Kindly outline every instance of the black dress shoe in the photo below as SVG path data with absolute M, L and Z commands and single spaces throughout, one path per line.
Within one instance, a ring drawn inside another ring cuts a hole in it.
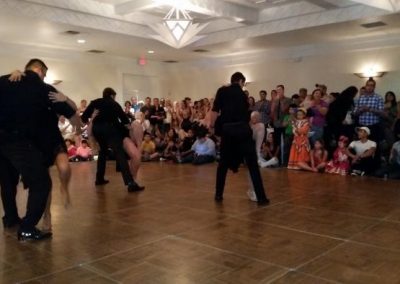
M 100 181 L 96 180 L 95 183 L 96 186 L 104 185 L 109 183 L 109 180 L 98 180 Z
M 223 196 L 217 195 L 216 195 L 214 199 L 216 202 L 222 202 L 223 200 Z
M 146 188 L 143 186 L 141 186 L 136 183 L 131 183 L 129 184 L 128 185 L 128 192 L 139 192 L 144 190 Z
M 268 206 L 270 204 L 270 200 L 268 199 L 263 200 L 257 201 L 258 206 Z
M 52 234 L 51 232 L 43 232 L 35 228 L 31 230 L 22 230 L 20 229 L 17 234 L 18 238 L 18 240 L 22 241 L 35 240 L 41 240 L 49 238 L 53 235 Z
M 5 217 L 4 216 L 2 220 L 3 222 L 3 227 L 6 228 L 11 228 L 15 226 L 20 224 L 21 223 L 21 219 L 19 217 L 11 219 Z

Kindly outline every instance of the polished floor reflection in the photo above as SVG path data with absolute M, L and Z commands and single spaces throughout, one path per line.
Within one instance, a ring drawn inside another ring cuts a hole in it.
M 109 163 L 107 170 L 110 184 L 96 188 L 93 181 L 95 163 L 73 163 L 73 178 L 71 186 L 72 208 L 64 209 L 60 197 L 57 174 L 52 168 L 54 185 L 53 212 L 53 239 L 34 243 L 17 241 L 15 230 L 4 230 L 0 237 L 0 283 L 169 283 L 173 284 L 188 283 L 364 283 L 400 283 L 400 193 L 399 182 L 362 177 L 342 177 L 299 172 L 289 172 L 284 169 L 262 169 L 263 178 L 272 204 L 261 208 L 247 199 L 246 192 L 249 186 L 249 176 L 244 168 L 237 175 L 229 174 L 225 199 L 221 205 L 213 202 L 215 165 L 196 167 L 189 165 L 176 165 L 163 162 L 143 164 L 139 181 L 147 187 L 143 193 L 128 193 L 122 185 L 121 176 L 115 172 L 115 164 Z M 21 188 L 17 194 L 22 215 L 26 201 L 26 192 Z

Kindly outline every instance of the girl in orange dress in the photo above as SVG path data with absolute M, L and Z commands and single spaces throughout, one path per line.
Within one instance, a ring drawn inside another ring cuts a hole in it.
M 306 110 L 301 108 L 297 110 L 296 116 L 297 118 L 293 126 L 293 132 L 294 136 L 290 152 L 288 167 L 288 169 L 302 170 L 306 170 L 310 171 L 314 170 L 309 166 L 310 160 L 310 145 L 308 136 L 310 128 L 309 122 L 306 116 Z

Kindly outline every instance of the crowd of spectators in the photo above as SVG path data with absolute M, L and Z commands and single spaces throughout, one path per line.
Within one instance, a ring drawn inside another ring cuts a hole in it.
M 400 178 L 400 107 L 397 103 L 396 96 L 392 91 L 388 91 L 384 97 L 375 92 L 376 82 L 371 78 L 359 89 L 353 86 L 347 88 L 341 92 L 329 92 L 324 84 L 316 84 L 315 89 L 310 92 L 304 88 L 300 88 L 298 93 L 288 97 L 285 93 L 285 85 L 279 85 L 269 93 L 265 90 L 261 90 L 257 99 L 247 91 L 249 107 L 249 117 L 260 167 L 285 167 L 296 170 L 345 175 L 369 175 L 396 179 Z M 197 165 L 218 161 L 219 139 L 210 127 L 209 122 L 214 100 L 206 98 L 195 101 L 188 97 L 180 101 L 146 97 L 143 103 L 134 98 L 124 103 L 124 110 L 131 122 L 136 121 L 140 123 L 145 134 L 141 146 L 142 162 L 161 161 L 168 161 L 176 163 L 190 163 Z M 94 158 L 90 145 L 95 149 L 95 145 L 86 129 L 82 129 L 83 134 L 78 137 L 74 134 L 74 130 L 66 119 L 60 116 L 59 127 L 67 143 L 71 161 L 89 161 Z M 82 100 L 79 111 L 84 112 L 87 102 Z

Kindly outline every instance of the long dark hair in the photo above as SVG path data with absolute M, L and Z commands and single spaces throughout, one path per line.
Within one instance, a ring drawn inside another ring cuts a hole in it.
M 397 102 L 395 93 L 391 91 L 388 91 L 385 95 L 385 105 L 388 101 L 388 96 L 391 96 L 389 95 L 393 96 L 394 100 L 391 102 L 391 106 L 393 107 L 397 106 Z

